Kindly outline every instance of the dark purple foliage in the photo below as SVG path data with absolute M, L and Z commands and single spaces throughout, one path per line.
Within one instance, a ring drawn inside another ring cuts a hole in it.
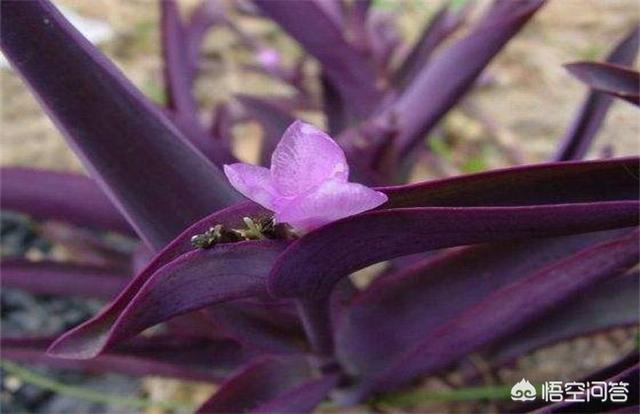
M 637 106 L 640 106 L 640 73 L 634 70 L 619 65 L 587 62 L 579 62 L 566 65 L 567 69 L 576 77 L 588 85 L 593 89 L 625 100 Z
M 448 4 L 439 10 L 404 57 L 392 21 L 365 0 L 257 1 L 230 5 L 261 19 L 271 18 L 320 64 L 321 106 L 304 78 L 305 54 L 292 68 L 284 65 L 266 43 L 245 33 L 227 17 L 226 3 L 206 0 L 185 20 L 173 0 L 161 0 L 161 31 L 167 103 L 162 109 L 145 98 L 110 61 L 76 31 L 48 0 L 1 2 L 1 48 L 79 156 L 91 177 L 18 168 L 2 169 L 2 208 L 28 214 L 39 221 L 42 235 L 69 248 L 74 257 L 69 262 L 31 261 L 24 257 L 4 258 L 2 265 L 4 285 L 43 294 L 87 296 L 111 300 L 98 315 L 55 338 L 2 338 L 3 358 L 90 371 L 110 370 L 135 375 L 157 375 L 221 383 L 216 393 L 200 408 L 200 412 L 307 412 L 328 398 L 338 403 L 353 404 L 406 385 L 423 376 L 437 374 L 479 351 L 495 370 L 537 348 L 566 339 L 637 322 L 639 191 L 639 157 L 582 161 L 616 96 L 638 105 L 638 74 L 630 69 L 638 50 L 638 27 L 632 29 L 603 63 L 573 63 L 566 68 L 592 89 L 550 163 L 516 167 L 405 185 L 406 172 L 416 164 L 424 137 L 472 89 L 483 70 L 545 3 L 541 0 L 494 0 L 477 22 L 469 22 L 469 7 L 457 10 Z M 299 235 L 282 226 L 268 226 L 271 212 L 238 194 L 221 172 L 223 164 L 233 163 L 231 126 L 250 118 L 264 126 L 260 163 L 266 167 L 285 129 L 296 119 L 296 110 L 323 109 L 331 132 L 344 151 L 354 181 L 374 186 L 388 201 L 373 210 L 349 216 Z M 204 35 L 215 26 L 228 27 L 257 58 L 253 69 L 290 84 L 296 92 L 291 98 L 237 96 L 237 105 L 220 105 L 211 124 L 202 123 L 193 90 Z M 355 288 L 348 275 L 385 260 L 394 264 L 365 289 Z M 637 381 L 637 353 L 633 363 L 616 364 L 598 376 Z M 100 238 L 107 231 L 135 238 L 136 250 L 121 252 Z M 548 412 L 615 409 L 619 406 L 545 406 Z M 446 42 L 463 26 L 470 28 L 465 36 Z M 162 323 L 163 333 L 139 334 Z M 261 225 L 259 234 L 250 233 L 250 223 Z M 396 69 L 389 63 L 395 55 L 401 58 Z M 469 382 L 478 372 L 462 372 Z M 395 259 L 416 253 L 410 261 Z

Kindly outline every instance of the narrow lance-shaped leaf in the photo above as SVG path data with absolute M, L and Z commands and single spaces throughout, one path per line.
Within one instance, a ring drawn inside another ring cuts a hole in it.
M 3 259 L 0 268 L 2 272 L 2 286 L 7 287 L 17 287 L 33 293 L 70 296 L 75 295 L 109 299 L 115 296 L 126 284 L 128 277 L 120 271 L 102 267 L 63 263 L 49 262 L 45 261 L 33 262 L 21 259 Z
M 538 220 L 536 210 L 519 207 L 512 209 L 416 209 L 422 206 L 474 206 L 560 204 L 555 206 L 540 207 L 546 220 L 557 220 L 558 229 L 578 216 L 570 217 L 571 203 L 585 203 L 602 201 L 629 200 L 626 208 L 630 214 L 639 196 L 638 179 L 634 172 L 638 169 L 638 158 L 575 163 L 516 168 L 400 187 L 380 189 L 389 196 L 389 202 L 384 207 L 392 210 L 366 213 L 330 224 L 311 233 L 291 245 L 277 264 L 272 275 L 272 288 L 289 290 L 294 286 L 297 295 L 317 294 L 319 290 L 328 289 L 340 277 L 377 261 L 436 248 L 452 246 L 456 226 L 460 226 L 459 245 L 500 240 L 491 223 L 501 213 L 515 213 L 526 227 L 525 210 L 532 220 Z M 602 230 L 608 227 L 585 227 L 580 230 L 579 225 L 575 230 L 562 233 L 537 233 L 538 237 Z M 606 204 L 575 204 L 576 212 L 594 208 L 603 212 Z M 475 239 L 471 234 L 471 222 L 476 229 L 486 226 L 483 238 Z M 307 270 L 303 276 L 295 272 L 293 263 L 303 263 Z M 341 237 L 357 242 L 345 246 L 336 239 Z M 632 220 L 608 228 L 630 226 L 636 224 Z M 366 248 L 365 241 L 376 241 L 376 249 Z M 552 210 L 562 214 L 554 218 L 547 216 Z M 468 214 L 463 225 L 458 221 Z M 585 183 L 584 176 L 593 178 Z M 408 222 L 410 216 L 417 222 Z M 426 231 L 421 238 L 420 233 L 422 229 Z M 485 233 L 491 227 L 491 233 Z
M 2 357 L 13 361 L 37 364 L 44 364 L 58 368 L 76 370 L 93 373 L 115 372 L 135 376 L 159 376 L 197 381 L 216 382 L 222 379 L 231 371 L 248 362 L 255 355 L 245 352 L 235 341 L 225 340 L 210 340 L 202 338 L 168 335 L 135 338 L 96 358 L 89 360 L 74 360 L 51 357 L 44 352 L 54 338 L 1 338 L 0 343 L 3 351 Z
M 238 161 L 231 152 L 229 146 L 218 137 L 207 132 L 201 123 L 194 117 L 168 111 L 167 110 L 166 115 L 191 143 L 205 155 L 217 166 Z
M 232 112 L 228 103 L 224 103 L 216 106 L 213 111 L 213 117 L 209 129 L 209 135 L 215 139 L 219 140 L 222 144 L 228 148 L 230 148 L 233 136 L 231 131 L 235 120 Z
M 161 28 L 162 47 L 165 79 L 168 99 L 168 106 L 170 111 L 167 115 L 187 138 L 204 154 L 217 165 L 235 161 L 228 148 L 218 140 L 212 139 L 202 126 L 198 118 L 198 109 L 192 91 L 195 75 L 188 58 L 189 44 L 177 5 L 174 0 L 160 0 L 162 21 Z
M 269 291 L 273 296 L 283 297 L 322 298 L 330 294 L 335 284 L 342 278 L 353 272 L 373 264 L 396 257 L 436 249 L 464 245 L 576 234 L 637 225 L 640 205 L 637 201 L 619 201 L 612 202 L 575 203 L 519 207 L 431 207 L 394 209 L 369 212 L 339 220 L 313 231 L 291 244 L 275 263 L 269 278 Z M 306 272 L 300 273 L 299 268 L 304 268 Z
M 276 242 L 238 242 L 203 251 L 197 250 L 183 255 L 154 272 L 150 279 L 138 290 L 122 312 L 113 320 L 106 318 L 101 324 L 85 323 L 64 335 L 53 345 L 49 352 L 61 357 L 82 359 L 93 357 L 96 353 L 125 339 L 129 338 L 154 325 L 169 319 L 174 316 L 210 305 L 243 298 L 266 295 L 265 277 L 275 257 L 282 251 L 283 246 Z M 128 288 L 120 295 L 127 294 L 130 289 Z
M 442 51 L 431 60 L 393 105 L 384 112 L 390 116 L 398 116 L 401 134 L 396 141 L 396 146 L 401 155 L 408 153 L 441 118 L 469 89 L 486 65 L 503 47 L 528 21 L 543 4 L 543 0 L 526 0 L 520 1 L 496 0 L 482 19 L 468 35 Z
M 616 200 L 636 200 L 640 198 L 639 179 L 640 159 L 636 157 L 605 160 L 540 164 L 508 168 L 402 186 L 379 188 L 390 197 L 385 208 L 394 208 L 424 206 L 492 206 L 525 205 Z
M 240 196 L 230 187 L 221 172 L 189 144 L 160 112 L 126 79 L 112 63 L 74 29 L 51 3 L 45 0 L 28 1 L 5 1 L 1 3 L 1 46 L 9 61 L 27 82 L 57 125 L 63 131 L 91 174 L 144 240 L 158 250 L 192 223 L 212 212 L 239 200 Z
M 327 118 L 327 128 L 330 135 L 334 136 L 341 132 L 348 125 L 348 114 L 344 105 L 344 102 L 338 90 L 326 74 L 322 73 L 320 78 L 322 90 L 322 99 L 323 111 Z
M 426 65 L 437 47 L 464 24 L 467 14 L 470 9 L 468 6 L 456 11 L 452 10 L 451 4 L 447 3 L 437 11 L 431 20 L 425 27 L 413 47 L 408 53 L 401 65 L 396 72 L 394 82 L 401 89 L 412 82 L 415 77 Z
M 191 72 L 197 71 L 201 50 L 202 44 L 207 33 L 214 25 L 225 23 L 225 9 L 224 3 L 219 0 L 203 0 L 200 4 L 191 14 L 185 28 L 185 36 L 187 44 L 187 49 Z
M 253 0 L 264 13 L 278 23 L 283 29 L 303 46 L 305 50 L 319 61 L 327 75 L 334 83 L 342 95 L 344 100 L 353 113 L 358 117 L 363 117 L 369 114 L 373 109 L 380 97 L 380 93 L 376 88 L 376 75 L 372 63 L 361 53 L 350 45 L 345 38 L 341 28 L 331 16 L 327 14 L 319 0 L 299 1 L 294 2 L 284 1 Z
M 473 246 L 445 252 L 432 256 L 406 268 L 376 280 L 353 300 L 336 326 L 336 340 L 340 357 L 352 372 L 364 377 L 380 370 L 392 359 L 425 337 L 445 321 L 450 320 L 464 310 L 479 303 L 489 295 L 555 262 L 591 246 L 628 234 L 628 229 L 560 237 Z M 412 303 L 408 309 L 406 303 Z
M 295 119 L 292 115 L 270 102 L 249 96 L 241 95 L 236 97 L 248 112 L 250 116 L 262 124 L 263 132 L 262 142 L 260 152 L 260 164 L 264 166 L 269 166 L 271 161 L 271 155 L 287 127 L 293 123 Z
M 285 357 L 265 357 L 254 362 L 240 370 L 221 385 L 220 389 L 199 409 L 197 413 L 226 413 L 237 412 L 260 413 L 304 413 L 313 410 L 326 396 L 337 383 L 338 379 L 336 375 L 323 376 L 315 371 L 311 362 L 308 357 L 298 355 Z
M 368 13 L 367 26 L 368 42 L 368 46 L 367 50 L 371 53 L 376 64 L 381 89 L 388 83 L 391 76 L 390 72 L 395 53 L 401 44 L 401 39 L 396 27 L 392 13 L 386 11 L 378 8 L 376 8 Z
M 587 62 L 578 62 L 566 65 L 567 70 L 576 77 L 593 89 L 625 100 L 637 106 L 640 106 L 640 72 L 624 67 L 616 65 Z
M 637 324 L 640 317 L 637 311 L 640 305 L 638 296 L 640 276 L 637 272 L 621 276 L 604 284 L 595 286 L 562 307 L 552 315 L 543 318 L 524 328 L 520 332 L 510 336 L 492 347 L 488 354 L 492 364 L 497 365 L 512 361 L 518 357 L 543 346 L 547 346 L 567 339 L 609 329 Z
M 325 13 L 328 16 L 333 20 L 335 25 L 339 27 L 344 26 L 344 13 L 345 5 L 341 2 L 337 0 L 315 0 L 317 4 Z
M 74 357 L 79 354 L 89 357 L 98 354 L 106 344 L 108 333 L 118 318 L 126 309 L 130 309 L 129 305 L 137 296 L 140 301 L 139 293 L 153 278 L 160 269 L 182 255 L 188 253 L 193 250 L 190 240 L 193 235 L 204 232 L 214 224 L 221 224 L 232 228 L 240 226 L 241 218 L 245 216 L 251 217 L 257 214 L 263 214 L 264 210 L 251 203 L 242 203 L 214 214 L 198 222 L 184 232 L 153 259 L 144 270 L 134 277 L 126 288 L 106 307 L 98 315 L 62 336 L 53 346 L 52 353 L 57 354 L 62 354 Z M 189 306 L 188 297 L 186 302 L 182 302 L 181 306 Z M 159 308 L 153 313 L 164 312 L 163 308 Z M 183 288 L 189 290 L 192 287 L 187 285 Z M 215 289 L 214 282 L 208 286 Z M 170 295 L 166 300 L 172 300 Z M 144 317 L 155 316 L 151 314 Z M 172 301 L 172 306 L 177 303 Z
M 603 93 L 595 91 L 589 91 L 585 100 L 578 111 L 575 119 L 563 138 L 558 150 L 552 159 L 560 161 L 583 158 L 588 151 L 594 138 L 604 121 L 612 102 L 612 98 Z M 640 27 L 635 26 L 620 42 L 605 60 L 610 63 L 626 66 L 631 66 L 636 57 L 640 40 Z
M 404 383 L 420 375 L 426 375 L 445 368 L 453 362 L 481 346 L 504 337 L 516 331 L 523 325 L 552 310 L 568 299 L 581 293 L 585 288 L 618 275 L 636 265 L 639 258 L 639 249 L 638 233 L 634 232 L 625 237 L 598 245 L 580 252 L 493 293 L 480 303 L 466 310 L 453 320 L 444 323 L 421 342 L 410 348 L 399 358 L 395 359 L 389 367 L 364 382 L 361 389 L 376 390 L 386 390 Z
M 168 106 L 178 114 L 192 118 L 197 114 L 197 108 L 192 94 L 193 80 L 192 72 L 189 64 L 187 43 L 185 35 L 185 30 L 176 2 L 172 0 L 161 0 L 160 4 L 161 10 L 161 33 L 165 80 L 167 92 Z
M 45 220 L 49 219 L 63 221 L 85 227 L 92 227 L 120 232 L 127 234 L 133 233 L 131 227 L 95 183 L 89 178 L 76 174 L 15 167 L 8 167 L 0 170 L 0 177 L 2 181 L 0 188 L 0 196 L 3 209 L 13 210 L 31 215 L 35 218 Z
M 369 50 L 370 45 L 367 30 L 367 25 L 371 12 L 372 0 L 356 0 L 352 2 L 351 7 L 346 7 L 345 2 L 341 2 L 345 15 L 344 28 L 349 34 L 349 38 L 352 44 L 359 50 Z

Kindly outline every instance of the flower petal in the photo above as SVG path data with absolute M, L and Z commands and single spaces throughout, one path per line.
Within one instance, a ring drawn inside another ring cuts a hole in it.
M 277 193 L 273 187 L 269 170 L 263 167 L 241 163 L 236 163 L 229 165 L 224 165 L 224 172 L 233 187 L 245 196 L 266 208 L 274 211 L 277 198 Z
M 308 231 L 333 221 L 372 209 L 386 202 L 388 198 L 385 194 L 371 189 L 360 184 L 343 182 L 338 180 L 330 180 L 323 183 L 316 191 L 292 201 L 282 210 L 277 212 L 276 221 L 285 222 L 299 229 Z
M 325 133 L 311 125 L 297 121 L 288 127 L 272 156 L 271 165 L 271 174 L 274 186 L 280 194 L 290 197 L 303 195 L 329 179 L 334 179 L 339 181 L 346 182 L 349 171 L 343 150 Z

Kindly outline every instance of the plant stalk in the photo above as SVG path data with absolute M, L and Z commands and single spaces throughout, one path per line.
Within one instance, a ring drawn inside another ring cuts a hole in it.
M 324 298 L 319 300 L 310 300 L 304 299 L 296 301 L 299 314 L 301 318 L 306 335 L 310 343 L 313 352 L 318 359 L 319 369 L 324 372 L 334 372 L 340 368 L 335 358 L 333 336 L 331 328 L 331 321 L 329 303 L 329 298 Z

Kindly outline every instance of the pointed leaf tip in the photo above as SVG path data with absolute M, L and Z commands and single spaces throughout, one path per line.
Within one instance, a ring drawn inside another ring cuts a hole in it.
M 214 211 L 240 200 L 240 195 L 233 190 L 219 170 L 189 144 L 165 116 L 144 97 L 99 50 L 84 38 L 48 0 L 34 0 L 30 1 L 0 1 L 0 44 L 5 55 L 29 86 L 80 157 L 91 174 L 143 239 L 158 250 L 167 244 L 192 223 Z

